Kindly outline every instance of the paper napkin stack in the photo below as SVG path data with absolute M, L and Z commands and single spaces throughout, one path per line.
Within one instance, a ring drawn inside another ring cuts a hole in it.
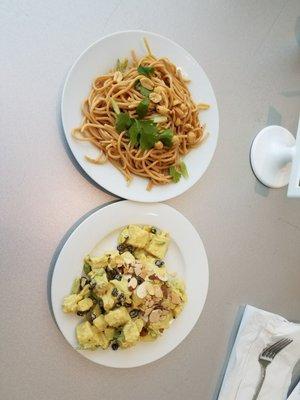
M 258 361 L 258 357 L 262 350 L 268 345 L 277 341 L 284 337 L 288 337 L 294 340 L 292 343 L 279 353 L 268 367 L 266 377 L 258 399 L 259 400 L 286 400 L 293 369 L 296 363 L 300 358 L 300 324 L 295 324 L 288 321 L 282 317 L 247 305 L 240 326 L 232 351 L 219 395 L 218 400 L 252 400 L 254 395 L 260 378 L 261 368 Z

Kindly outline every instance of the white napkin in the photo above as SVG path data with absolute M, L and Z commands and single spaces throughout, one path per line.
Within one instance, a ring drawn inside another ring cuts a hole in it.
M 300 382 L 299 382 L 293 391 L 290 395 L 288 399 L 289 400 L 300 400 Z
M 300 358 L 300 324 L 296 324 L 289 322 L 281 316 L 264 311 L 251 306 L 247 305 L 245 309 L 238 333 L 232 350 L 227 368 L 219 395 L 218 400 L 252 400 L 254 395 L 260 378 L 261 370 L 258 361 L 258 357 L 261 351 L 268 345 L 279 340 L 283 337 L 288 337 L 294 340 L 292 343 L 279 353 L 268 367 L 266 377 L 258 399 L 259 400 L 286 400 L 287 394 L 291 380 L 292 372 L 296 363 Z

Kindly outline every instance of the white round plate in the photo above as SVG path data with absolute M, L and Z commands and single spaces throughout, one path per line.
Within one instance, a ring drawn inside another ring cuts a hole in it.
M 169 39 L 153 33 L 140 31 L 127 31 L 112 34 L 101 39 L 93 44 L 80 55 L 68 74 L 63 91 L 61 109 L 62 121 L 67 142 L 76 160 L 87 174 L 99 185 L 110 192 L 120 197 L 136 201 L 147 202 L 154 202 L 167 200 L 183 193 L 196 183 L 205 172 L 213 156 L 217 143 L 219 124 L 219 119 L 216 99 L 210 82 L 204 71 L 192 56 L 183 48 Z M 189 178 L 180 180 L 177 184 L 173 183 L 166 185 L 154 187 L 150 192 L 146 191 L 148 180 L 135 176 L 129 187 L 122 174 L 108 162 L 103 165 L 95 165 L 85 160 L 84 155 L 98 155 L 97 151 L 91 144 L 74 140 L 71 135 L 72 129 L 80 125 L 82 117 L 81 112 L 82 101 L 87 97 L 90 90 L 92 81 L 99 75 L 103 74 L 115 66 L 116 59 L 130 57 L 130 52 L 133 48 L 139 56 L 145 55 L 143 40 L 146 37 L 154 54 L 159 57 L 167 57 L 181 69 L 184 75 L 191 79 L 190 89 L 195 102 L 205 102 L 210 104 L 210 109 L 201 113 L 201 121 L 206 124 L 209 135 L 206 141 L 200 146 L 192 150 L 184 159 L 189 171 Z
M 75 335 L 75 328 L 80 320 L 77 316 L 63 313 L 61 306 L 63 298 L 69 293 L 73 279 L 81 273 L 83 258 L 87 253 L 100 254 L 104 251 L 116 248 L 117 236 L 120 228 L 128 224 L 149 224 L 168 231 L 171 236 L 171 243 L 165 260 L 170 271 L 175 271 L 185 281 L 188 298 L 188 302 L 180 315 L 156 342 L 140 343 L 136 346 L 129 349 L 114 351 L 110 349 L 105 350 L 99 349 L 95 351 L 77 351 L 87 358 L 99 364 L 112 367 L 122 368 L 135 367 L 152 362 L 164 356 L 176 347 L 188 334 L 196 323 L 204 305 L 207 294 L 209 277 L 207 256 L 202 242 L 196 230 L 184 216 L 170 206 L 163 204 L 141 204 L 128 201 L 121 201 L 98 210 L 88 217 L 75 229 L 66 242 L 57 259 L 53 273 L 51 288 L 52 309 L 59 329 L 74 349 L 78 346 Z

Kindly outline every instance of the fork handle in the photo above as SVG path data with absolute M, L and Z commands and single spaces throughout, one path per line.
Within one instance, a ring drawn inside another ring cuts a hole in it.
M 253 400 L 257 400 L 258 397 L 264 382 L 266 374 L 266 368 L 268 367 L 261 365 L 261 377 L 255 393 L 255 394 L 253 398 Z

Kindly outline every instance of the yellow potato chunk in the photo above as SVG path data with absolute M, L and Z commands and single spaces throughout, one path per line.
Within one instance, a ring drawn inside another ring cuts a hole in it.
M 135 343 L 139 338 L 140 334 L 139 330 L 136 325 L 133 321 L 128 321 L 130 322 L 127 322 L 123 329 L 123 330 L 125 341 L 131 343 Z
M 93 305 L 93 301 L 90 298 L 86 298 L 78 302 L 77 309 L 77 311 L 84 312 L 84 311 L 88 311 Z
M 151 237 L 149 242 L 145 248 L 148 252 L 159 259 L 163 259 L 167 251 L 170 239 L 168 234 L 164 232 L 162 232 L 158 234 L 151 234 Z
M 105 320 L 103 315 L 101 315 L 99 316 L 93 320 L 93 325 L 99 330 L 97 331 L 103 332 L 107 326 L 107 324 Z
M 149 233 L 145 230 L 136 225 L 129 225 L 128 230 L 128 234 L 129 236 L 127 240 L 127 244 L 131 245 L 138 248 L 144 248 L 146 245 L 149 239 Z
M 126 308 L 125 307 L 121 307 L 117 309 L 109 312 L 109 313 L 104 316 L 105 320 L 109 326 L 114 327 L 118 327 L 123 325 L 130 321 L 130 317 Z
M 75 294 L 71 294 L 71 295 L 65 297 L 63 301 L 62 307 L 64 312 L 67 313 L 73 313 L 77 312 L 77 302 L 83 298 L 79 295 Z

